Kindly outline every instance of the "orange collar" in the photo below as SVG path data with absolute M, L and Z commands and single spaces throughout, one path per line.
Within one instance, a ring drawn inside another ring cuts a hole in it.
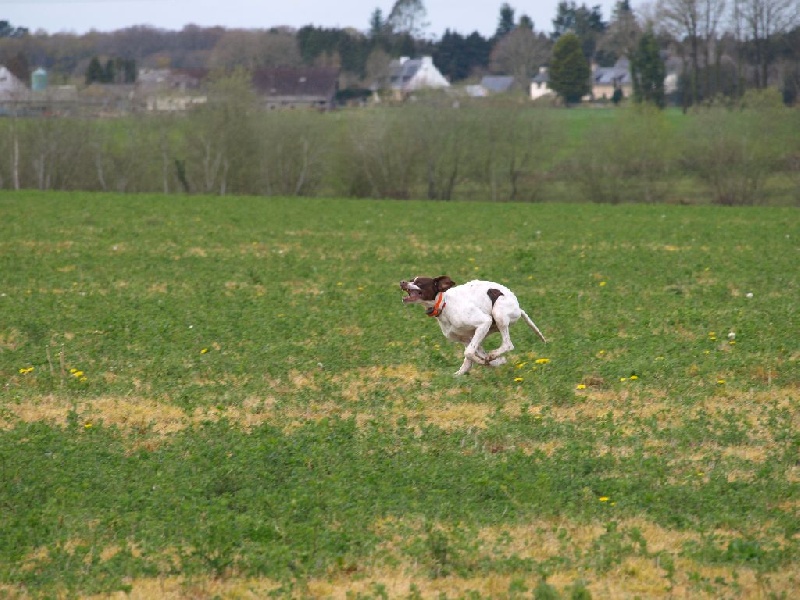
M 439 292 L 436 297 L 434 306 L 428 309 L 426 312 L 427 315 L 433 317 L 439 317 L 446 306 L 446 302 L 444 300 L 444 296 L 442 292 Z

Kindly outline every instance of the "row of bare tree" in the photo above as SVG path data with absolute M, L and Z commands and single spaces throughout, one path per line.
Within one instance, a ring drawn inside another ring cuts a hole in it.
M 141 116 L 116 119 L 48 118 L 8 118 L 0 121 L 0 189 L 76 190 L 176 194 L 323 196 L 448 200 L 646 202 L 714 202 L 722 204 L 798 203 L 800 192 L 800 111 L 784 108 L 776 91 L 746 94 L 744 108 L 700 110 L 675 121 L 675 116 L 652 109 L 618 109 L 614 117 L 569 121 L 570 114 L 559 110 L 521 108 L 518 103 L 455 107 L 433 101 L 397 108 L 331 112 L 264 112 L 256 109 L 244 77 L 219 80 L 215 96 L 226 100 L 207 104 L 184 116 Z M 575 126 L 584 127 L 576 137 Z
M 674 45 L 688 69 L 687 104 L 693 104 L 699 99 L 701 86 L 707 90 L 712 88 L 710 79 L 723 61 L 736 65 L 738 79 L 745 79 L 744 71 L 747 65 L 752 65 L 750 78 L 755 87 L 762 89 L 770 84 L 770 67 L 777 62 L 788 62 L 780 78 L 785 80 L 788 75 L 796 80 L 795 88 L 800 82 L 800 3 L 796 0 L 659 0 L 656 11 L 651 18 L 661 31 L 681 43 Z

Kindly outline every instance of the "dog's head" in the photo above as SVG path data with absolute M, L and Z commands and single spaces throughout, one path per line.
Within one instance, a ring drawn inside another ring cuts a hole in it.
M 437 294 L 444 292 L 457 285 L 449 276 L 444 275 L 435 278 L 425 277 L 416 277 L 410 281 L 400 281 L 400 288 L 408 294 L 403 299 L 403 303 L 431 303 L 435 302 Z

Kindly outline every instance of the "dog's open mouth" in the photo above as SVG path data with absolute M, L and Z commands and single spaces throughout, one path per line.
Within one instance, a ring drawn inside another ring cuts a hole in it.
M 406 290 L 408 295 L 403 298 L 403 302 L 406 303 L 414 302 L 420 300 L 421 298 L 419 291 L 413 290 Z
M 404 281 L 400 283 L 400 288 L 408 294 L 403 298 L 403 303 L 409 303 L 421 300 L 421 290 L 412 282 L 406 282 Z

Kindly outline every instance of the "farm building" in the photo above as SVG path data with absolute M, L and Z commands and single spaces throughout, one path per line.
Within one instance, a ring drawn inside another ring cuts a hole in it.
M 270 109 L 283 108 L 312 108 L 326 110 L 334 107 L 335 97 L 338 88 L 339 68 L 316 67 L 314 68 L 284 68 L 262 69 L 254 71 L 252 79 L 253 87 L 265 106 Z
M 433 63 L 432 57 L 426 56 L 419 59 L 411 59 L 405 56 L 390 62 L 390 87 L 396 95 L 402 96 L 414 91 L 425 89 L 435 89 L 448 88 L 450 84 Z

